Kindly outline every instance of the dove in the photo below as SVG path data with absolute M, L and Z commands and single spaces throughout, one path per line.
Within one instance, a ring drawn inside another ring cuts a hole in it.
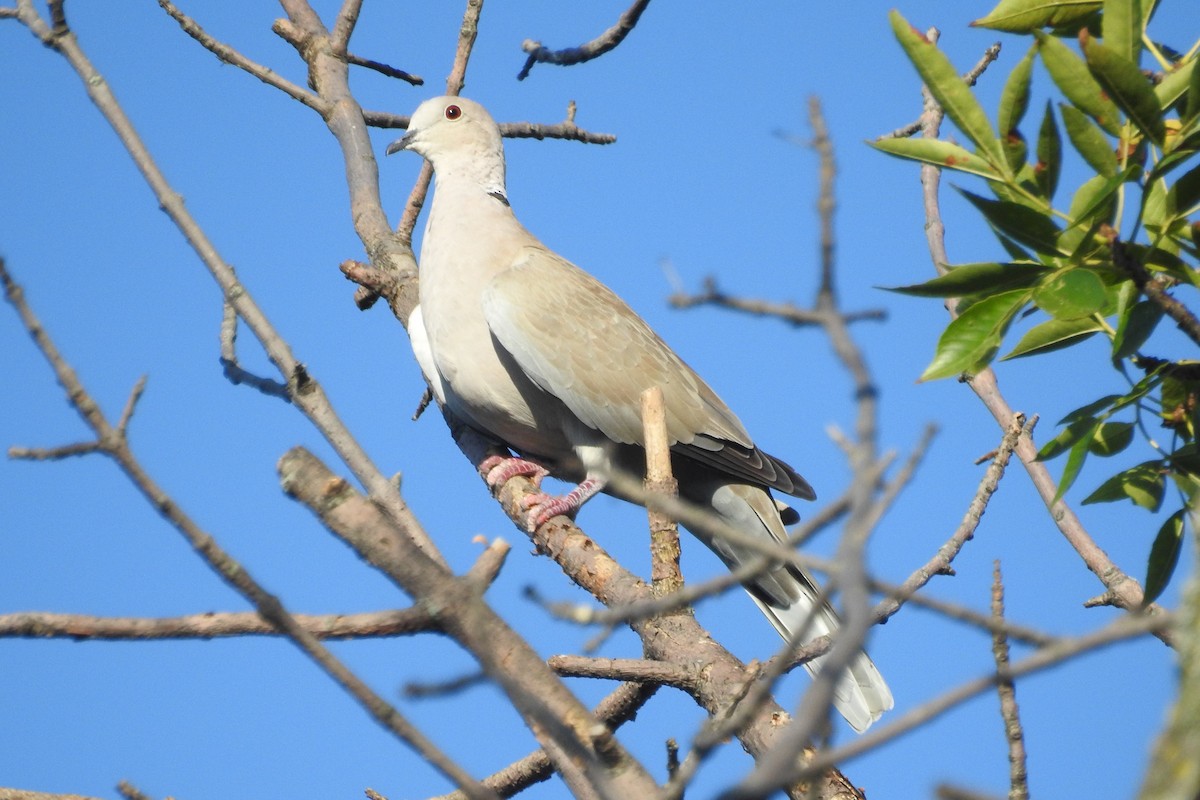
M 440 97 L 423 102 L 412 115 L 406 135 L 387 147 L 387 154 L 410 149 L 431 163 L 436 180 L 419 256 L 419 302 L 408 323 L 414 354 L 441 407 L 454 418 L 518 455 L 484 462 L 488 484 L 495 486 L 520 473 L 539 482 L 547 474 L 577 485 L 564 496 L 534 495 L 527 524 L 532 528 L 559 514 L 571 514 L 598 492 L 614 493 L 606 477 L 622 471 L 641 476 L 645 470 L 640 400 L 643 390 L 657 386 L 663 391 L 672 465 L 682 499 L 708 509 L 743 534 L 775 542 L 786 542 L 785 519 L 796 521 L 795 512 L 775 500 L 772 490 L 804 500 L 815 500 L 814 490 L 791 466 L 759 449 L 729 407 L 630 307 L 600 281 L 545 246 L 517 220 L 506 191 L 506 166 L 500 129 L 482 105 L 462 97 Z M 813 580 L 793 565 L 782 565 L 761 573 L 744 587 L 783 638 L 802 633 L 812 638 L 836 632 L 839 620 Z M 891 691 L 868 655 L 859 652 L 836 685 L 834 704 L 855 731 L 862 732 L 894 703 Z M 753 549 L 699 529 L 692 532 L 732 569 L 758 555 Z M 812 675 L 821 669 L 820 657 L 804 664 Z

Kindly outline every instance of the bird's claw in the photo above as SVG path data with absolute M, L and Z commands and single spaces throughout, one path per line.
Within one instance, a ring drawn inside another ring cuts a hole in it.
M 480 465 L 480 470 L 486 472 L 485 481 L 489 488 L 493 490 L 502 485 L 510 479 L 518 475 L 528 477 L 535 485 L 540 487 L 541 480 L 549 474 L 547 470 L 540 465 L 522 458 L 501 456 L 489 456 Z
M 586 501 L 602 490 L 605 484 L 601 479 L 587 478 L 568 493 L 561 495 L 551 495 L 541 492 L 528 495 L 521 501 L 526 510 L 525 522 L 527 530 L 534 531 L 551 518 L 562 515 L 572 517 Z

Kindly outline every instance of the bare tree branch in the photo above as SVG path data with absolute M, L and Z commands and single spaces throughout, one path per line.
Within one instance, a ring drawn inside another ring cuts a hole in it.
M 522 49 L 529 54 L 525 64 L 517 76 L 518 80 L 525 80 L 536 63 L 547 63 L 567 66 L 585 62 L 600 56 L 617 47 L 634 28 L 650 0 L 637 0 L 621 15 L 616 24 L 608 29 L 598 37 L 577 47 L 554 51 L 543 47 L 538 41 L 526 40 L 522 45 Z
M 402 531 L 440 562 L 444 560 L 405 503 L 341 421 L 318 382 L 304 368 L 205 233 L 186 208 L 180 195 L 171 187 L 116 98 L 108 81 L 98 79 L 99 74 L 70 32 L 55 34 L 35 12 L 30 0 L 21 0 L 19 18 L 40 41 L 64 56 L 80 78 L 89 97 L 115 131 L 160 203 L 214 278 L 227 300 L 249 327 L 287 383 L 292 401 L 310 420 Z M 375 164 L 370 143 L 346 83 L 346 64 L 320 48 L 312 48 L 314 63 L 311 70 L 319 94 L 332 105 L 326 121 L 343 147 L 350 189 L 352 219 L 375 265 L 402 274 L 417 275 L 411 250 L 396 240 L 381 208 Z M 306 35 L 311 37 L 327 35 L 316 16 L 301 0 L 294 0 L 297 16 L 317 27 Z M 415 305 L 415 281 L 410 306 Z
M 673 496 L 677 495 L 679 485 L 672 474 L 670 458 L 670 443 L 667 431 L 664 396 L 660 386 L 645 391 L 641 398 L 641 411 L 646 457 L 646 468 L 645 488 L 647 492 Z M 669 516 L 653 510 L 648 510 L 650 534 L 652 587 L 655 595 L 661 597 L 677 592 L 683 585 L 683 577 L 680 570 L 680 544 L 677 524 Z
M 100 798 L 75 794 L 59 794 L 5 787 L 0 787 L 0 800 L 100 800 Z M 0 18 L 6 16 L 3 12 L 8 9 L 0 9 Z
M 268 396 L 277 397 L 291 403 L 289 388 L 286 384 L 256 375 L 242 368 L 237 360 L 236 345 L 238 316 L 234 307 L 226 300 L 222 304 L 222 321 L 220 327 L 220 361 L 226 379 L 235 385 L 247 385 Z
M 775 317 L 797 327 L 823 325 L 827 315 L 827 311 L 802 307 L 792 303 L 785 303 L 732 296 L 718 289 L 716 280 L 711 276 L 704 279 L 702 291 L 696 294 L 676 292 L 668 296 L 668 303 L 676 308 L 684 309 L 702 305 L 712 305 L 753 315 Z M 866 320 L 881 321 L 886 320 L 886 312 L 880 308 L 862 311 L 841 313 L 840 317 L 849 323 Z
M 1009 800 L 1026 800 L 1029 796 L 1024 738 L 1016 697 L 1014 680 L 1006 676 L 1009 664 L 1009 649 L 1007 639 L 1003 631 L 999 630 L 993 632 L 993 655 L 997 675 L 1001 676 L 996 685 L 1008 749 L 1010 780 Z M 1004 616 L 1004 592 L 999 559 L 994 562 L 991 605 L 994 618 L 1001 621 Z
M 1200 320 L 1182 303 L 1166 292 L 1168 286 L 1160 276 L 1152 277 L 1145 267 L 1129 254 L 1127 247 L 1120 239 L 1117 231 L 1107 224 L 1102 224 L 1099 233 L 1108 240 L 1114 264 L 1128 276 L 1142 293 L 1175 322 L 1177 327 L 1195 344 L 1200 345 Z
M 979 78 L 991 63 L 998 59 L 1001 49 L 1001 43 L 996 42 L 987 49 L 976 64 L 969 71 L 963 75 L 963 81 L 968 86 L 974 86 Z M 887 134 L 881 135 L 876 139 L 903 138 L 909 138 L 922 130 L 922 117 L 918 119 Z M 932 43 L 936 43 L 940 33 L 936 28 L 930 28 L 924 36 Z
M 481 781 L 486 786 L 494 790 L 503 797 L 511 797 L 531 785 L 549 778 L 552 773 L 552 765 L 544 750 L 538 750 Z M 659 687 L 655 684 L 623 683 L 601 701 L 593 711 L 594 717 L 614 731 L 624 723 L 632 720 L 637 712 L 654 694 Z M 467 800 L 462 792 L 454 792 L 430 800 Z
M 473 778 L 444 754 L 418 729 L 353 673 L 291 615 L 278 598 L 265 590 L 249 572 L 193 521 L 145 471 L 131 450 L 123 433 L 111 425 L 97 404 L 83 386 L 73 368 L 66 362 L 25 300 L 23 291 L 13 280 L 0 259 L 0 280 L 6 296 L 52 369 L 72 405 L 97 437 L 98 449 L 112 459 L 151 505 L 174 527 L 221 578 L 251 602 L 259 614 L 283 633 L 368 711 L 380 723 L 476 800 L 495 796 L 476 783 Z
M 586 773 L 591 785 L 606 787 L 622 796 L 649 795 L 654 789 L 654 782 L 615 740 L 595 737 L 590 714 L 553 673 L 537 653 L 481 599 L 482 587 L 472 580 L 461 579 L 440 568 L 412 542 L 401 539 L 398 550 L 378 545 L 378 528 L 390 522 L 379 509 L 302 448 L 295 448 L 280 459 L 279 470 L 285 492 L 315 512 L 321 522 L 410 595 L 421 598 L 440 625 L 475 657 L 489 677 L 501 687 L 534 732 L 573 791 L 586 783 L 572 783 Z
M 991 689 L 1001 680 L 1011 680 L 1038 672 L 1082 655 L 1117 643 L 1157 632 L 1174 624 L 1172 615 L 1165 612 L 1154 616 L 1125 616 L 1089 634 L 1060 641 L 1040 649 L 1030 656 L 1014 663 L 1002 674 L 992 673 L 962 684 L 843 745 L 821 752 L 804 767 L 805 774 L 842 762 L 868 751 L 932 720 L 968 700 Z M 729 800 L 740 797 L 736 792 L 723 796 Z
M 183 31 L 223 62 L 239 68 L 270 86 L 276 88 L 322 115 L 328 113 L 328 104 L 321 98 L 284 78 L 270 68 L 253 61 L 230 46 L 220 42 L 210 35 L 193 19 L 182 11 L 170 0 L 158 0 L 160 7 L 178 23 Z
M 95 639 L 102 640 L 132 640 L 210 638 L 251 635 L 277 636 L 281 633 L 277 626 L 255 612 L 213 612 L 166 618 L 129 618 L 43 612 L 15 612 L 0 615 L 0 637 Z M 346 639 L 408 635 L 441 629 L 430 615 L 421 608 L 351 614 L 292 615 L 296 623 L 318 639 Z
M 645 659 L 600 658 L 565 655 L 557 655 L 548 659 L 549 666 L 562 676 L 652 683 L 687 689 L 694 687 L 698 679 L 695 668 Z

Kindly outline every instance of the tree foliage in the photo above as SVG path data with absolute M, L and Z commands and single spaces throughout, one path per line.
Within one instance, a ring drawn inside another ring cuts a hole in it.
M 1006 260 L 943 265 L 938 278 L 894 289 L 911 295 L 949 299 L 953 313 L 922 376 L 923 381 L 974 374 L 998 360 L 1037 356 L 1101 336 L 1108 340 L 1108 360 L 1128 389 L 1090 400 L 1061 420 L 1059 433 L 1039 451 L 1043 460 L 1066 456 L 1056 500 L 1072 488 L 1088 456 L 1109 457 L 1138 443 L 1154 456 L 1107 478 L 1083 499 L 1084 504 L 1127 500 L 1150 511 L 1175 507 L 1155 536 L 1146 570 L 1146 603 L 1160 596 L 1178 561 L 1184 523 L 1200 492 L 1200 453 L 1196 439 L 1200 364 L 1194 357 L 1200 338 L 1200 324 L 1189 305 L 1200 282 L 1200 224 L 1194 220 L 1200 208 L 1200 41 L 1183 52 L 1155 39 L 1151 26 L 1156 0 L 1123 0 L 1066 4 L 1044 0 L 1006 0 L 973 24 L 1022 35 L 1029 49 L 1008 75 L 996 114 L 996 126 L 943 52 L 895 11 L 891 17 L 894 34 L 924 83 L 974 149 L 943 141 L 889 139 L 874 144 L 884 152 L 983 179 L 990 196 L 959 190 L 997 236 Z M 1050 77 L 1052 95 L 1037 118 L 1029 119 L 1035 63 Z M 1074 186 L 1059 186 L 1065 174 L 1082 175 Z M 1073 154 L 1081 163 L 1064 172 L 1064 161 Z

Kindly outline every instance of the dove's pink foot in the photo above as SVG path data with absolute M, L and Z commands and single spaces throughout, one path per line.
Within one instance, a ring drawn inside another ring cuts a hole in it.
M 511 478 L 519 475 L 529 477 L 539 488 L 541 480 L 549 474 L 545 468 L 531 461 L 516 457 L 490 456 L 480 464 L 480 469 L 486 472 L 485 480 L 489 488 L 494 489 L 504 483 Z
M 527 506 L 526 523 L 527 528 L 532 531 L 551 518 L 560 515 L 569 515 L 578 510 L 585 502 L 603 489 L 605 483 L 599 479 L 587 478 L 565 495 L 533 494 L 526 497 L 523 502 Z

